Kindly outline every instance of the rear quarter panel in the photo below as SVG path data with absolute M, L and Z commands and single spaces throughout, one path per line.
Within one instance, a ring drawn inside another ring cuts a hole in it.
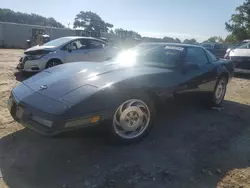
M 232 61 L 231 60 L 221 59 L 216 63 L 218 64 L 217 71 L 219 76 L 223 75 L 221 74 L 227 74 L 228 76 L 229 81 L 233 76 L 234 74 L 234 65 Z

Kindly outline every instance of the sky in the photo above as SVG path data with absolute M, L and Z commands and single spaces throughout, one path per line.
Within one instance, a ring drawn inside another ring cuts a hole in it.
M 76 15 L 81 11 L 91 11 L 96 13 L 105 21 L 114 25 L 114 28 L 120 28 L 137 31 L 143 36 L 149 36 L 161 38 L 165 36 L 177 38 L 183 40 L 187 38 L 194 38 L 200 42 L 205 40 L 212 36 L 220 36 L 224 38 L 226 37 L 228 33 L 225 29 L 225 22 L 229 20 L 232 14 L 235 13 L 235 8 L 243 3 L 245 0 L 160 0 L 45 0 L 41 1 L 27 0 L 1 0 L 0 8 L 8 8 L 17 11 L 28 13 L 35 13 L 47 17 L 53 17 L 58 21 L 67 26 L 68 22 L 72 26 Z

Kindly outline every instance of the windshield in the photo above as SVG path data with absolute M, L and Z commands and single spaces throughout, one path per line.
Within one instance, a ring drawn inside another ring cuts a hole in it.
M 169 68 L 173 68 L 177 66 L 180 61 L 184 48 L 180 46 L 164 44 L 142 44 L 123 52 L 119 54 L 115 60 L 115 62 L 123 65 L 140 64 L 155 66 L 161 66 Z
M 237 47 L 239 49 L 249 49 L 250 47 L 250 43 L 248 42 L 249 43 L 245 43 Z
M 57 47 L 62 45 L 72 40 L 72 38 L 64 37 L 60 38 L 59 38 L 51 41 L 44 44 L 43 46 L 53 46 Z
M 236 48 L 237 48 L 250 42 L 244 41 L 241 42 L 233 46 L 235 47 Z

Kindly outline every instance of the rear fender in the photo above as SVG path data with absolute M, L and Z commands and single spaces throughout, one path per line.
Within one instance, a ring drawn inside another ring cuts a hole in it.
M 228 82 L 232 77 L 233 75 L 233 65 L 231 64 L 223 64 L 219 66 L 217 70 L 218 74 L 218 79 L 223 76 L 224 77 L 227 79 Z

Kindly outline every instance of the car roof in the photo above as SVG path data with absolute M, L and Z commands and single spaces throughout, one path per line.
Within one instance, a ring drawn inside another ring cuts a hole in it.
M 160 42 L 149 42 L 147 43 L 139 43 L 142 44 L 146 44 L 151 45 L 149 44 L 154 45 L 164 45 L 162 46 L 167 45 L 182 47 L 195 47 L 204 48 L 202 46 L 189 44 L 178 43 L 174 43 Z
M 76 39 L 92 39 L 100 41 L 106 43 L 106 42 L 100 39 L 92 37 L 78 36 L 68 36 L 66 37 L 61 37 L 64 38 L 68 38 L 73 40 Z

